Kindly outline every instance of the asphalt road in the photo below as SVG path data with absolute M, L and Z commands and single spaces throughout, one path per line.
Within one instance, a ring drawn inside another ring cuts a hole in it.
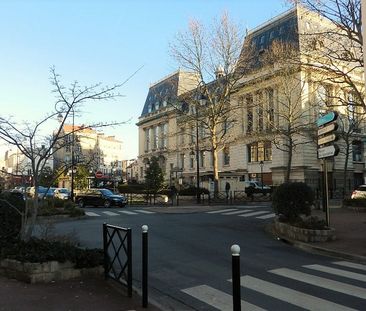
M 160 213 L 156 210 L 152 213 L 146 214 L 143 209 L 129 207 L 125 209 L 86 209 L 88 216 L 81 220 L 56 223 L 55 229 L 59 234 L 71 233 L 86 247 L 102 247 L 102 226 L 103 222 L 132 229 L 133 251 L 133 273 L 134 283 L 137 287 L 141 278 L 141 225 L 149 225 L 149 296 L 168 310 L 232 310 L 231 257 L 230 246 L 237 243 L 241 249 L 241 293 L 243 310 L 363 310 L 366 303 L 366 266 L 355 266 L 330 258 L 307 253 L 296 249 L 271 236 L 264 231 L 264 225 L 272 220 L 270 207 L 212 207 L 213 213 L 203 211 L 194 213 Z

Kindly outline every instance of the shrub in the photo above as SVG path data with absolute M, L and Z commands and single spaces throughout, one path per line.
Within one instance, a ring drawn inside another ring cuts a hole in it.
M 25 204 L 22 193 L 4 192 L 0 194 L 0 241 L 3 241 L 16 238 L 19 234 L 21 229 L 21 213 L 23 213 L 25 208 Z
M 1 257 L 4 258 L 14 259 L 19 261 L 26 262 L 40 263 L 50 261 L 57 261 L 61 262 L 70 261 L 74 263 L 76 268 L 86 268 L 98 266 L 103 264 L 103 250 L 99 249 L 81 249 L 70 243 L 58 241 L 49 241 L 41 239 L 33 238 L 28 241 L 17 240 L 16 242 L 11 244 L 9 243 L 4 247 L 2 248 Z
M 289 222 L 295 222 L 301 214 L 308 216 L 311 214 L 311 207 L 314 203 L 315 196 L 313 190 L 308 186 L 304 183 L 300 182 L 296 182 L 294 183 L 285 183 L 279 186 L 274 192 L 272 198 L 272 206 L 276 214 L 282 215 L 282 219 Z
M 307 229 L 318 230 L 323 230 L 328 228 L 325 220 L 324 219 L 320 219 L 317 217 L 315 217 L 311 216 L 304 219 L 300 218 L 295 222 L 293 224 L 294 226 Z
M 197 188 L 195 187 L 190 187 L 188 188 L 179 190 L 179 195 L 185 196 L 189 196 L 192 195 L 192 196 L 196 195 L 197 192 L 196 191 Z M 200 195 L 201 194 L 209 194 L 209 191 L 207 189 L 203 188 L 199 188 Z

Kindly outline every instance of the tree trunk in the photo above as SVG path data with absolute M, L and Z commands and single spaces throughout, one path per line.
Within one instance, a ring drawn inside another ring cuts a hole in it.
M 213 165 L 213 169 L 214 187 L 214 197 L 216 198 L 218 194 L 219 189 L 218 188 L 219 181 L 218 162 L 218 154 L 217 143 L 216 138 L 217 140 L 216 134 L 212 135 L 212 149 Z
M 286 171 L 285 178 L 285 183 L 288 183 L 290 181 L 291 171 L 292 162 L 293 150 L 293 145 L 292 140 L 290 137 L 289 142 L 288 158 Z

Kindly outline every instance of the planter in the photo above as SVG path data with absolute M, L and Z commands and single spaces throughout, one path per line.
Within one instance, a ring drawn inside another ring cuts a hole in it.
M 286 223 L 280 222 L 276 218 L 274 223 L 275 229 L 278 234 L 291 239 L 304 242 L 322 242 L 331 241 L 336 239 L 335 233 L 335 229 L 331 228 L 330 229 L 318 230 L 308 229 L 292 226 Z
M 70 262 L 61 263 L 57 261 L 53 261 L 41 263 L 22 262 L 11 259 L 4 259 L 0 261 L 0 273 L 8 278 L 12 278 L 29 283 L 45 283 L 53 281 L 66 280 L 83 276 L 101 276 L 103 273 L 103 267 L 99 266 L 91 268 L 86 268 L 78 269 L 74 268 L 74 263 Z

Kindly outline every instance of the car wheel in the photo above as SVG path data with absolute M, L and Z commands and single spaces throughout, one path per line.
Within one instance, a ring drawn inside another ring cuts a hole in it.
M 84 208 L 85 206 L 85 204 L 83 200 L 81 198 L 78 202 L 78 206 L 81 208 Z
M 104 207 L 107 208 L 109 208 L 111 206 L 111 202 L 107 200 L 104 202 Z

